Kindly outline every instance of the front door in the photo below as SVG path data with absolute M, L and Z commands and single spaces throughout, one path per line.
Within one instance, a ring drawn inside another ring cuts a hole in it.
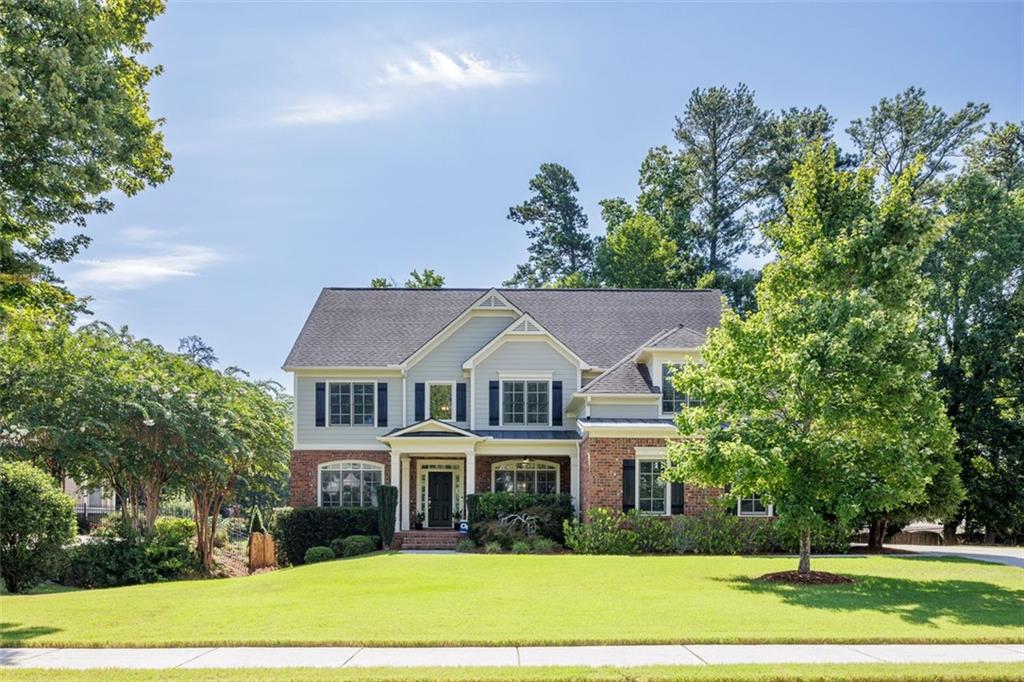
M 428 514 L 427 523 L 428 527 L 443 527 L 450 528 L 452 524 L 452 472 L 447 471 L 428 472 Z

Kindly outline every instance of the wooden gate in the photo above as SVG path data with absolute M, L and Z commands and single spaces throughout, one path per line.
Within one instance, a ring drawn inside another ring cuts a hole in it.
M 249 537 L 248 554 L 249 572 L 251 573 L 256 570 L 263 568 L 276 566 L 275 545 L 272 536 L 266 533 L 256 532 L 252 532 Z

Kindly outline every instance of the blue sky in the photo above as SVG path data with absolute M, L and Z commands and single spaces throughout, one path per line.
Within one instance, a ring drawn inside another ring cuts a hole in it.
M 279 368 L 321 286 L 366 286 L 372 276 L 389 275 L 401 283 L 412 268 L 434 267 L 454 286 L 497 286 L 526 256 L 523 228 L 506 220 L 507 207 L 527 197 L 527 183 L 542 161 L 561 162 L 576 175 L 594 233 L 603 233 L 597 203 L 602 197 L 635 195 L 637 169 L 649 146 L 672 143 L 671 129 L 692 88 L 746 82 L 765 108 L 825 105 L 844 128 L 879 99 L 915 85 L 925 88 L 931 101 L 953 110 L 969 100 L 989 102 L 993 121 L 1024 119 L 1024 4 L 759 4 L 383 5 L 315 3 L 172 3 L 149 32 L 154 49 L 147 59 L 166 68 L 151 86 L 153 113 L 167 119 L 164 129 L 176 172 L 166 184 L 129 199 L 117 196 L 115 212 L 89 221 L 93 245 L 74 263 L 59 269 L 76 293 L 92 295 L 95 316 L 176 349 L 178 337 L 197 333 L 214 347 L 223 365 L 238 365 L 261 377 L 286 379 Z

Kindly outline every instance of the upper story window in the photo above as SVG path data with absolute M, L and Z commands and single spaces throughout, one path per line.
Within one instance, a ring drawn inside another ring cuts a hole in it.
M 679 412 L 683 407 L 690 406 L 694 407 L 703 404 L 699 399 L 677 391 L 672 382 L 672 375 L 683 366 L 676 363 L 663 363 L 661 367 L 661 380 L 662 392 L 661 411 L 666 414 Z
M 498 462 L 493 467 L 493 492 L 525 492 L 535 494 L 549 494 L 558 492 L 559 476 L 559 466 L 550 462 L 529 460 Z
M 737 514 L 740 516 L 771 516 L 772 512 L 772 505 L 768 505 L 763 502 L 760 496 L 756 494 L 749 495 L 751 496 L 742 497 L 737 500 Z
M 328 383 L 328 424 L 332 426 L 346 425 L 367 426 L 374 426 L 375 404 L 375 384 L 371 382 L 367 383 L 332 382 Z
M 502 425 L 550 425 L 550 395 L 551 383 L 547 381 L 507 381 L 502 381 Z
M 336 506 L 349 507 L 368 507 L 375 506 L 377 502 L 377 489 L 383 482 L 383 465 L 371 462 L 355 461 L 343 461 L 321 464 L 318 469 L 319 483 L 319 505 L 326 507 Z
M 452 421 L 454 417 L 454 384 L 450 383 L 427 383 L 429 414 L 429 418 L 444 421 Z

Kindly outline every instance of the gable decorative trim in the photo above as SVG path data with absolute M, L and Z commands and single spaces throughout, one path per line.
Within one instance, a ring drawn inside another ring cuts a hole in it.
M 471 370 L 509 341 L 522 340 L 531 340 L 544 341 L 564 357 L 579 370 L 587 370 L 591 367 L 563 343 L 541 325 L 528 314 L 523 314 L 478 351 L 463 363 L 463 369 Z

